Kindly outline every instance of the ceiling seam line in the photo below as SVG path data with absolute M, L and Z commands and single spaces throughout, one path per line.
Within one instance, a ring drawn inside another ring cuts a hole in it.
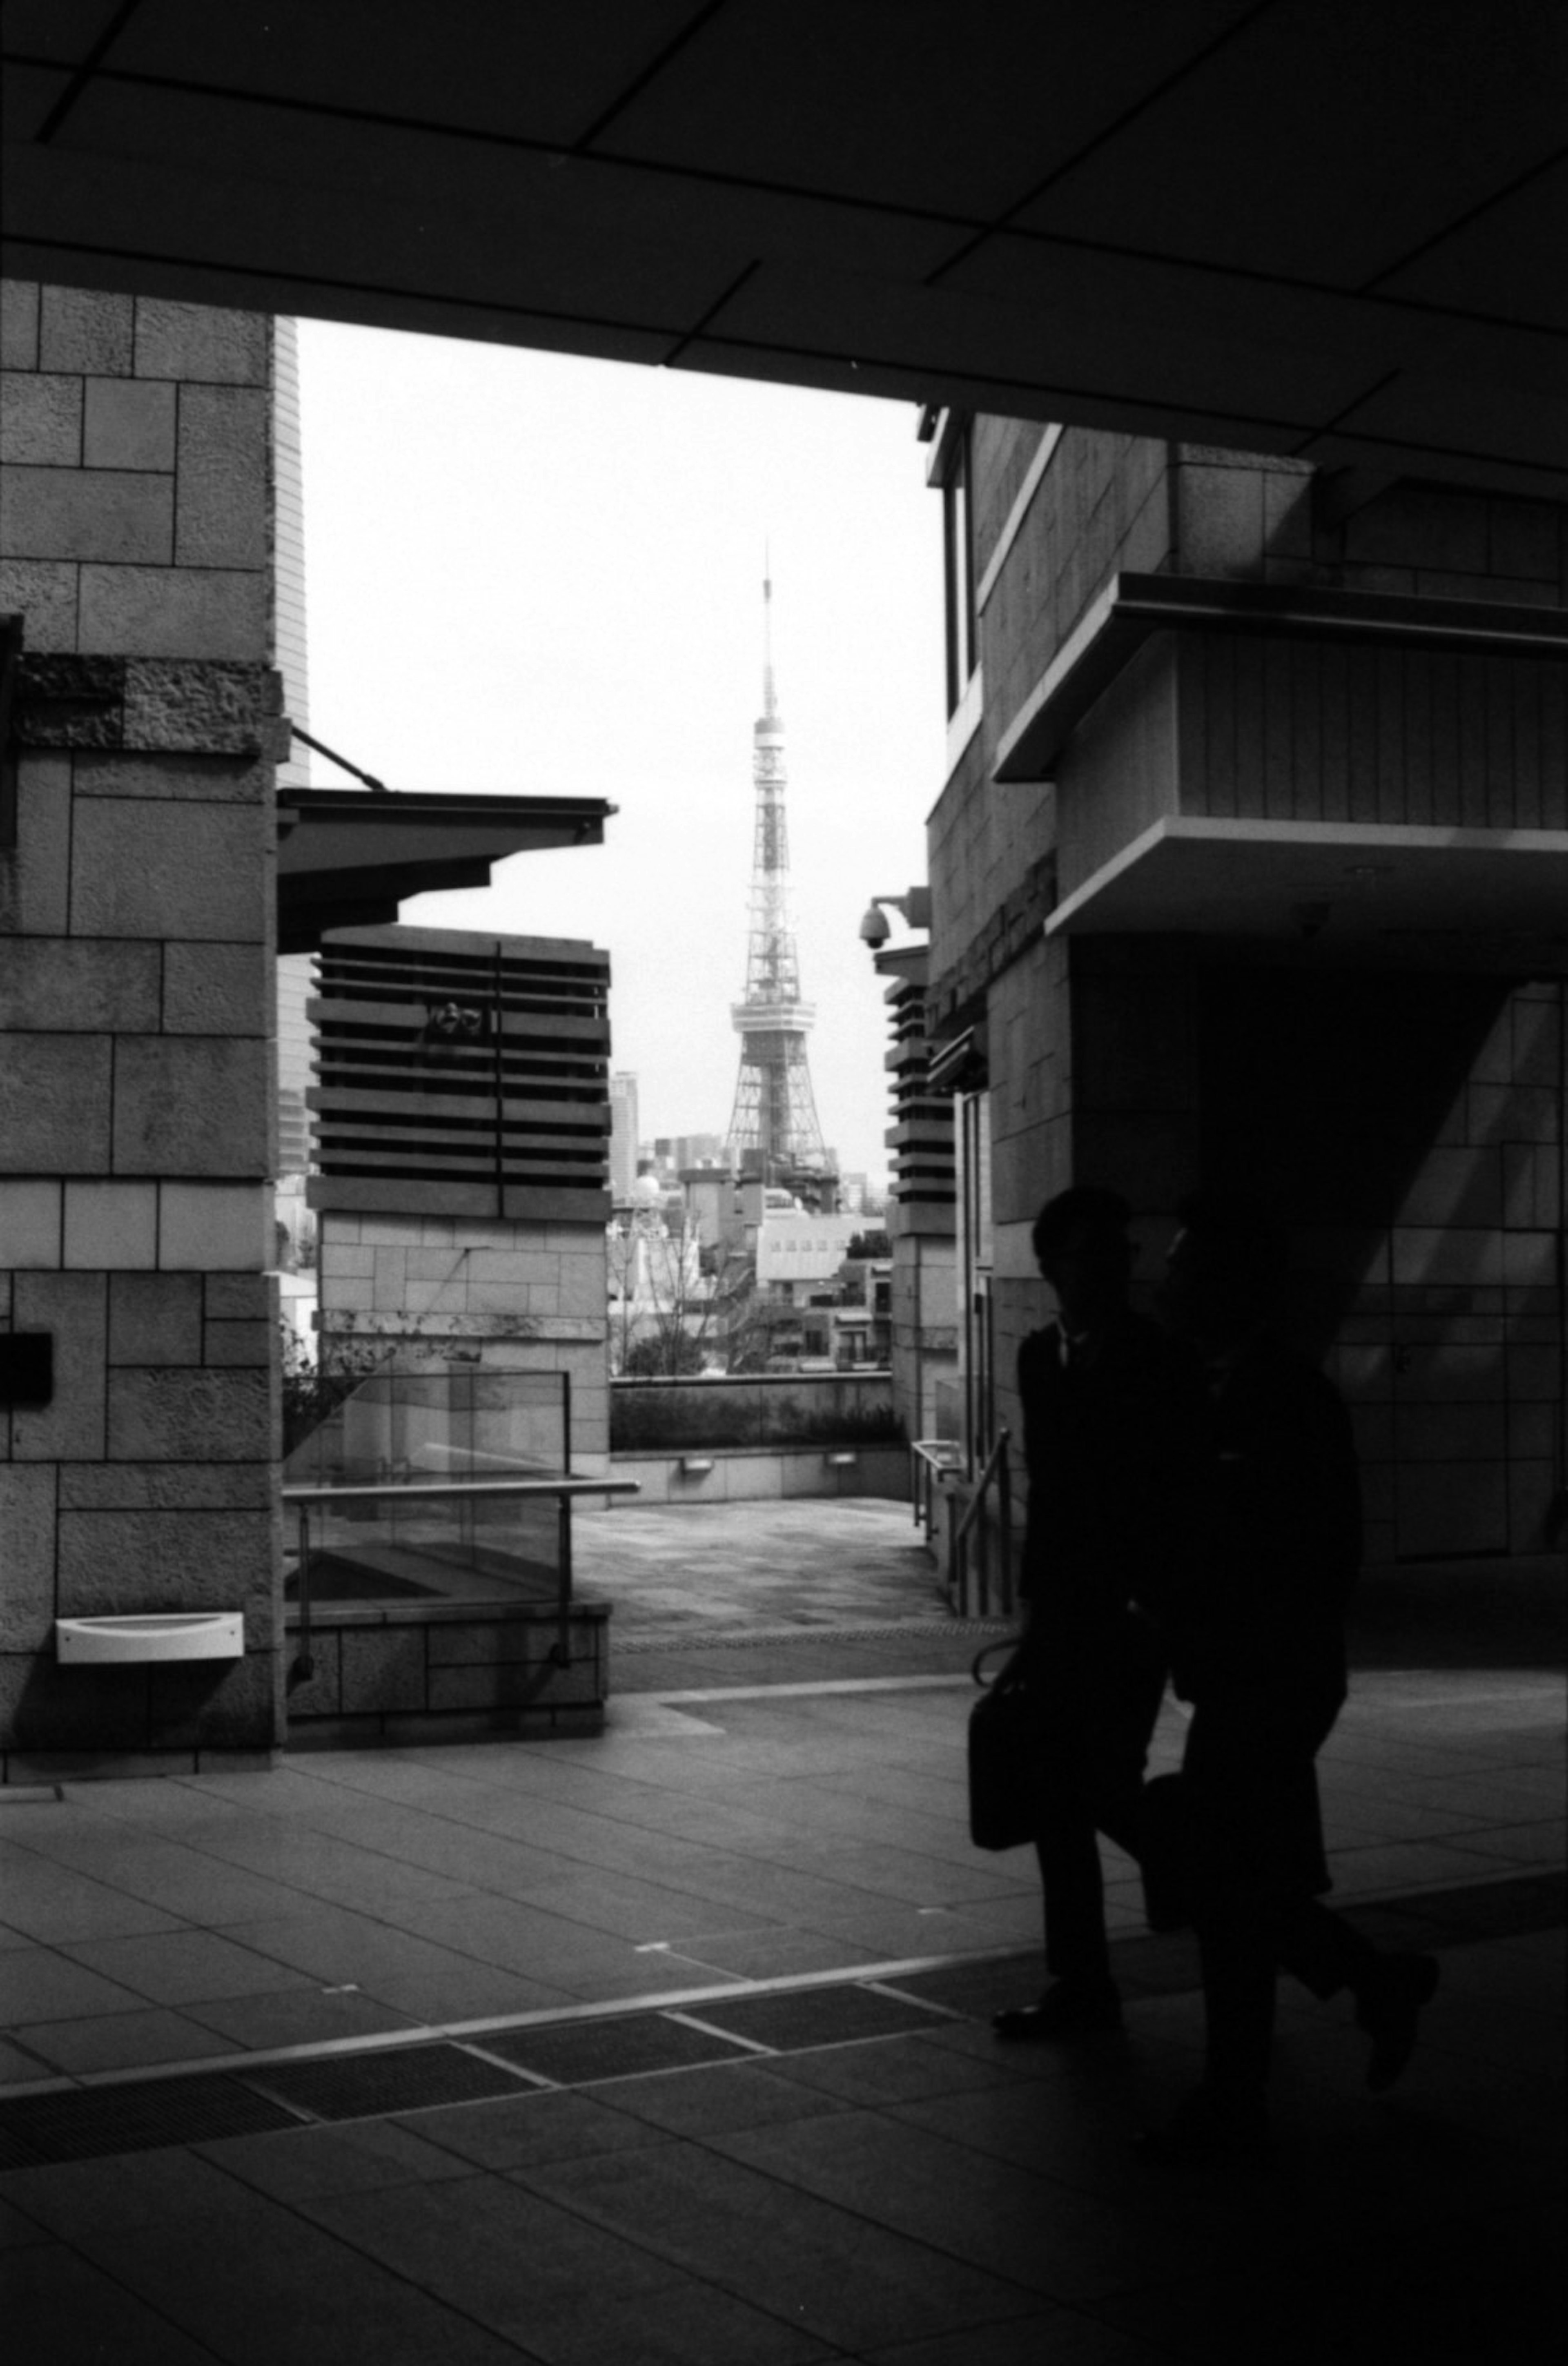
M 1246 31 L 1276 5 L 1276 0 L 1258 0 L 1258 5 L 1225 28 L 1139 99 L 992 220 L 962 249 L 930 274 L 923 284 L 930 287 L 979 248 L 996 231 L 1008 229 L 1018 213 L 1039 199 L 1208 62 L 1218 51 Z
M 1449 239 L 1461 233 L 1495 207 L 1502 204 L 1568 158 L 1568 144 L 1517 175 L 1515 179 L 1483 198 L 1396 260 L 1358 286 L 1356 293 L 1373 293 L 1382 281 L 1408 268 Z
M 671 163 L 659 158 L 596 150 L 578 153 L 547 139 L 295 97 L 275 93 L 197 82 L 182 77 L 107 67 L 95 79 L 107 84 L 154 91 L 370 129 L 401 132 L 575 163 L 628 168 L 661 177 L 738 189 L 960 231 L 981 230 L 987 226 L 939 208 L 911 206 L 784 182 L 761 180 L 738 174 Z M 58 62 L 28 51 L 3 52 L 6 63 L 58 71 Z
M 760 258 L 752 258 L 713 301 L 696 322 L 678 338 L 673 347 L 663 358 L 659 366 L 666 368 L 676 366 L 688 349 L 704 332 L 719 313 L 761 268 Z
M 726 0 L 705 0 L 687 24 L 671 39 L 650 62 L 625 86 L 615 100 L 573 141 L 568 152 L 574 155 L 587 153 L 592 141 L 654 82 L 671 60 L 686 48 L 726 5 Z
M 1089 256 L 1179 269 L 1226 286 L 1233 283 L 1272 288 L 1287 296 L 1300 296 L 1348 305 L 1368 303 L 1429 319 L 1500 327 L 1525 336 L 1568 340 L 1568 331 L 1548 321 L 1520 321 L 1506 315 L 1460 310 L 1424 299 L 1287 276 L 1249 265 L 1220 264 L 1178 253 L 1124 245 L 1066 232 L 1010 229 L 998 234 Z M 1002 299 L 964 296 L 961 291 L 958 300 L 996 303 Z
M 49 145 L 98 72 L 99 65 L 139 6 L 141 0 L 121 0 L 121 5 L 70 76 L 69 81 L 34 135 L 35 144 Z
M 1395 382 L 1404 372 L 1396 367 L 1386 372 L 1371 385 L 1362 389 L 1355 397 L 1303 440 L 1303 445 L 1313 442 L 1316 437 L 1334 434 L 1352 413 Z

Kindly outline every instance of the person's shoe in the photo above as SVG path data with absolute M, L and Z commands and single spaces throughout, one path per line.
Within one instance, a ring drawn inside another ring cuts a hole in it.
M 1387 2091 L 1403 2074 L 1415 2049 L 1420 2011 L 1434 1997 L 1439 1981 L 1439 1966 L 1433 1956 L 1404 1951 L 1382 1957 L 1372 1978 L 1358 1999 L 1356 2021 L 1371 2040 L 1365 2084 L 1374 2092 Z
M 1133 2140 L 1139 2158 L 1154 2166 L 1223 2166 L 1256 2162 L 1269 2151 L 1269 2124 L 1264 2102 L 1226 2101 L 1203 2086 L 1190 2095 L 1166 2124 L 1138 2132 Z
M 1122 2025 L 1120 1994 L 1112 1982 L 1089 1984 L 1062 1980 L 1048 1988 L 1037 2004 L 1001 2011 L 993 2017 L 992 2027 L 997 2037 L 1010 2043 L 1049 2042 L 1117 2030 Z

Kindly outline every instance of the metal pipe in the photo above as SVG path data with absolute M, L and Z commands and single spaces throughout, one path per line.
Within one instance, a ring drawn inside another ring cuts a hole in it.
M 1010 1535 L 1010 1497 L 1006 1478 L 1009 1433 L 1005 1426 L 999 1429 L 990 1453 L 983 1468 L 973 1496 L 953 1538 L 953 1557 L 955 1563 L 974 1527 L 983 1514 L 987 1492 L 999 1470 L 1004 1475 L 998 1484 L 998 1508 L 1007 1504 L 1003 1516 L 1005 1536 Z M 988 1556 L 983 1563 L 983 1579 L 980 1595 L 981 1612 L 988 1609 L 989 1583 L 988 1541 L 983 1529 L 982 1536 Z M 967 1614 L 967 1555 L 964 1557 L 962 1585 L 963 1609 Z M 1010 1572 L 1005 1588 L 1010 1610 Z M 953 1572 L 950 1564 L 950 1591 L 953 1583 Z
M 572 1585 L 572 1545 L 570 1499 L 562 1494 L 558 1505 L 558 1639 L 549 1655 L 553 1664 L 564 1668 L 571 1665 L 570 1617 Z
M 310 1648 L 311 1637 L 311 1610 L 310 1572 L 310 1512 L 308 1504 L 300 1504 L 299 1515 L 299 1646 L 292 1671 L 294 1677 L 300 1682 L 309 1681 L 314 1674 L 314 1662 Z

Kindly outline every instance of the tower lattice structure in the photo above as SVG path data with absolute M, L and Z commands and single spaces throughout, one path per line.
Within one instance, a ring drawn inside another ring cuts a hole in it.
M 801 997 L 797 952 L 790 917 L 784 725 L 777 706 L 771 636 L 772 580 L 764 578 L 764 710 L 754 726 L 753 769 L 755 823 L 745 989 L 742 999 L 732 1006 L 732 1020 L 742 1040 L 739 1074 L 726 1144 L 735 1167 L 760 1166 L 764 1175 L 828 1165 L 807 1061 L 806 1037 L 814 1021 L 815 1009 Z

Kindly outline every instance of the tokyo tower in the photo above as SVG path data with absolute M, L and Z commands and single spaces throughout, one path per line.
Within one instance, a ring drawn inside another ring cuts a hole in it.
M 786 1170 L 827 1168 L 827 1161 L 807 1062 L 806 1037 L 814 1020 L 814 1008 L 801 998 L 796 949 L 789 912 L 784 726 L 777 708 L 771 640 L 772 580 L 764 577 L 764 709 L 754 727 L 755 827 L 744 997 L 731 1007 L 733 1022 L 741 1038 L 740 1066 L 726 1144 L 733 1166 L 774 1177 Z

